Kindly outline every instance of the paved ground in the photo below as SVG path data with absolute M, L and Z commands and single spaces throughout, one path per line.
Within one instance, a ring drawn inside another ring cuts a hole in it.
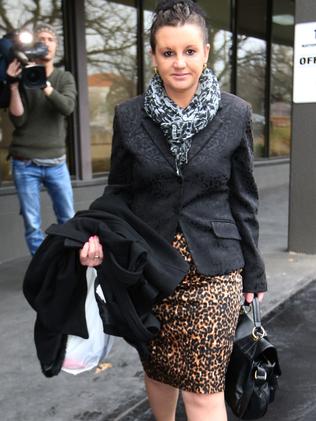
M 265 327 L 278 350 L 280 363 L 283 372 L 279 380 L 279 387 L 275 402 L 270 405 L 267 413 L 264 418 L 265 421 L 316 421 L 316 389 L 315 385 L 316 371 L 315 361 L 316 349 L 316 326 L 314 322 L 316 318 L 316 281 L 313 281 L 306 287 L 298 292 L 266 317 L 263 321 Z M 128 416 L 121 418 L 127 421 L 154 421 L 146 400 L 133 411 L 129 411 Z M 177 414 L 177 421 L 185 421 L 186 419 L 182 402 L 179 403 Z M 229 421 L 239 420 L 229 412 Z
M 77 376 L 62 373 L 51 379 L 47 379 L 41 374 L 35 351 L 33 340 L 33 327 L 35 315 L 24 298 L 21 291 L 23 275 L 30 259 L 26 258 L 0 264 L 0 360 L 1 364 L 0 381 L 0 421 L 70 421 L 74 420 L 115 421 L 123 420 L 144 421 L 150 419 L 146 413 L 148 406 L 145 399 L 141 368 L 136 352 L 118 338 L 107 361 L 113 366 L 97 375 L 94 371 Z M 264 301 L 263 311 L 268 321 L 270 313 L 283 302 L 287 301 L 281 318 L 274 318 L 271 322 L 271 335 L 282 352 L 282 367 L 281 388 L 278 400 L 272 405 L 266 420 L 309 421 L 316 419 L 315 412 L 315 375 L 312 371 L 311 356 L 315 354 L 315 332 L 311 322 L 315 319 L 315 313 L 308 309 L 316 296 L 314 286 L 307 287 L 316 276 L 316 257 L 300 254 L 290 254 L 286 252 L 288 193 L 287 185 L 276 189 L 261 191 L 259 216 L 261 227 L 260 247 L 263 253 L 266 264 L 269 283 L 269 293 Z M 300 298 L 299 310 L 294 312 L 295 293 L 307 286 Z M 276 319 L 280 324 L 280 330 L 273 324 Z M 129 411 L 135 404 L 136 412 Z

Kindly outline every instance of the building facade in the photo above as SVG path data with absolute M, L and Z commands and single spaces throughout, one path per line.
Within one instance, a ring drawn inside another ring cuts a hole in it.
M 38 22 L 48 22 L 56 27 L 60 40 L 56 65 L 71 70 L 76 79 L 78 88 L 78 104 L 75 112 L 69 120 L 68 141 L 68 160 L 75 190 L 79 188 L 77 209 L 85 207 L 106 181 L 111 150 L 112 121 L 116 104 L 143 92 L 152 74 L 148 35 L 152 10 L 155 6 L 156 0 L 19 0 L 1 1 L 0 16 L 0 37 L 13 30 L 20 29 L 30 29 Z M 209 36 L 211 47 L 209 66 L 214 70 L 222 89 L 237 94 L 251 103 L 253 111 L 254 147 L 257 164 L 263 163 L 288 162 L 291 138 L 292 86 L 295 5 L 294 0 L 197 0 L 208 15 Z M 0 198 L 1 232 L 8 236 L 12 230 L 22 244 L 23 233 L 18 221 L 18 205 L 11 177 L 10 162 L 7 158 L 12 129 L 6 110 L 2 109 L 0 113 Z M 0 261 L 14 257 L 4 250 L 0 251 Z M 16 255 L 22 255 L 25 251 L 21 244 Z M 49 210 L 46 217 L 44 204 L 44 221 L 50 221 Z

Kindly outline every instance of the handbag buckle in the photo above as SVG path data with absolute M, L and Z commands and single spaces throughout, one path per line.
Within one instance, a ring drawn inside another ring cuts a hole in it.
M 265 370 L 261 369 L 261 373 L 259 374 L 258 375 L 258 370 L 255 371 L 254 376 L 255 380 L 266 381 L 267 379 L 267 372 Z
M 252 331 L 252 335 L 251 335 L 253 340 L 256 341 L 257 341 L 263 338 L 267 334 L 265 330 L 262 326 L 258 327 L 254 327 Z
M 240 308 L 240 314 L 247 314 L 251 312 L 251 308 L 250 306 L 242 305 Z

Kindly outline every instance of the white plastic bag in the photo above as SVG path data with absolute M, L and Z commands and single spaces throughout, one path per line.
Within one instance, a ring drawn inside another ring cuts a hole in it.
M 90 370 L 98 365 L 109 353 L 113 345 L 114 337 L 103 332 L 103 326 L 99 311 L 98 305 L 95 298 L 94 285 L 97 274 L 96 270 L 92 267 L 88 267 L 86 272 L 87 288 L 87 295 L 85 305 L 85 312 L 89 338 L 85 339 L 77 336 L 69 335 L 67 339 L 66 353 L 62 368 L 63 371 L 75 375 Z M 102 290 L 98 285 L 97 292 L 104 301 Z

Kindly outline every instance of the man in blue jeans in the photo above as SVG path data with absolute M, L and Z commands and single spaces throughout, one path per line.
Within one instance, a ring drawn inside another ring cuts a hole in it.
M 57 46 L 57 35 L 53 27 L 44 23 L 37 26 L 34 30 L 36 40 L 44 43 L 48 49 L 47 55 L 43 58 L 37 60 L 35 64 L 41 64 L 45 66 L 47 81 L 43 88 L 27 89 L 20 83 L 21 65 L 16 59 L 11 62 L 7 70 L 10 86 L 10 101 L 9 110 L 14 129 L 9 152 L 12 159 L 12 166 L 13 176 L 19 198 L 25 229 L 25 236 L 28 247 L 33 256 L 44 238 L 44 234 L 41 228 L 40 190 L 42 185 L 46 188 L 51 198 L 58 223 L 63 223 L 74 215 L 72 186 L 68 169 L 66 163 L 66 147 L 65 143 L 67 127 L 67 117 L 74 111 L 76 96 L 76 89 L 74 79 L 71 73 L 54 67 L 54 62 Z

